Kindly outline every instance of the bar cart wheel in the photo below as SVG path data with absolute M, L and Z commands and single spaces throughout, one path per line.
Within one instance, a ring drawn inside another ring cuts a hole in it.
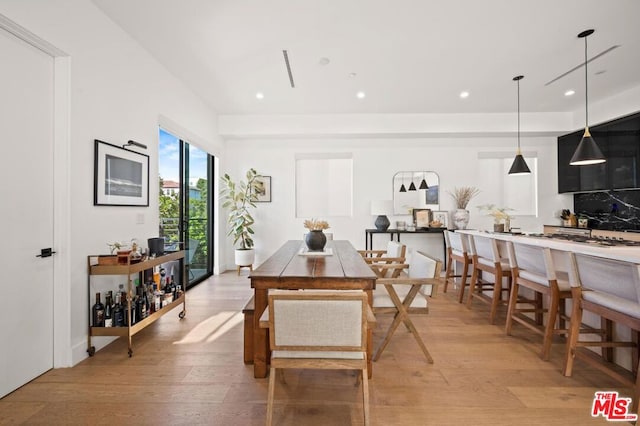
M 94 356 L 95 352 L 95 346 L 92 346 L 87 349 L 88 354 L 90 357 Z
M 178 315 L 180 319 L 183 319 L 185 317 L 186 313 L 184 310 L 180 312 L 179 315 Z
M 128 351 L 128 356 L 131 357 L 132 357 L 133 352 L 131 348 L 129 348 Z

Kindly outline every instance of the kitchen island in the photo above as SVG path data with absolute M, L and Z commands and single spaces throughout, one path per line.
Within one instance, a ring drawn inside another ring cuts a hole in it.
M 505 245 L 508 241 L 542 247 L 550 248 L 556 270 L 569 272 L 569 252 L 578 253 L 598 257 L 640 264 L 640 245 L 627 245 L 635 242 L 625 240 L 601 238 L 588 238 L 568 239 L 564 236 L 555 234 L 516 234 L 471 230 L 456 230 L 455 232 L 471 236 L 475 235 L 494 238 L 501 244 Z M 616 351 L 612 361 L 630 371 L 637 367 L 637 362 L 628 351 Z M 594 328 L 602 328 L 600 317 L 589 312 L 582 317 L 582 322 Z M 627 326 L 615 323 L 615 334 L 623 340 L 630 340 L 632 331 Z M 567 312 L 571 311 L 571 301 L 570 298 L 567 302 Z M 611 281 L 610 285 L 615 287 L 616 283 Z
M 625 241 L 602 238 L 587 238 L 571 239 L 553 235 L 541 234 L 517 234 L 472 230 L 455 230 L 458 232 L 469 235 L 473 235 L 488 236 L 499 241 L 510 241 L 537 246 L 548 247 L 553 251 L 566 252 L 571 252 L 584 254 L 629 262 L 640 263 L 640 247 L 631 240 L 628 246 Z

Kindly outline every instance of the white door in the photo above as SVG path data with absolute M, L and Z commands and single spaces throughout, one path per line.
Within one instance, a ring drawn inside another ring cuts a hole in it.
M 0 398 L 53 367 L 53 261 L 51 257 L 46 258 L 36 257 L 42 248 L 53 247 L 53 58 L 0 28 L 0 53 L 2 60 L 0 70 L 0 237 Z

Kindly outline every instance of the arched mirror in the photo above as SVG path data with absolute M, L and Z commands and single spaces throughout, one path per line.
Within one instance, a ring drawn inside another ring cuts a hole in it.
M 396 173 L 393 177 L 393 195 L 394 215 L 411 215 L 413 209 L 423 209 L 440 210 L 439 197 L 439 177 L 437 173 L 430 171 L 402 171 Z

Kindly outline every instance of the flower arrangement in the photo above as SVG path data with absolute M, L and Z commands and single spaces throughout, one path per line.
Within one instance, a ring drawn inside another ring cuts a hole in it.
M 330 228 L 330 227 L 327 221 L 317 220 L 312 218 L 312 219 L 304 221 L 304 227 L 309 230 L 312 231 L 324 230 Z
M 478 205 L 478 209 L 482 211 L 484 210 L 487 211 L 487 215 L 494 217 L 494 221 L 497 225 L 503 221 L 511 220 L 512 216 L 507 213 L 507 211 L 512 211 L 513 209 L 506 207 L 498 207 L 493 204 L 487 204 L 479 206 Z
M 471 199 L 478 195 L 480 191 L 474 187 L 455 187 L 453 191 L 448 193 L 453 197 L 456 205 L 456 208 L 466 210 L 467 206 Z

